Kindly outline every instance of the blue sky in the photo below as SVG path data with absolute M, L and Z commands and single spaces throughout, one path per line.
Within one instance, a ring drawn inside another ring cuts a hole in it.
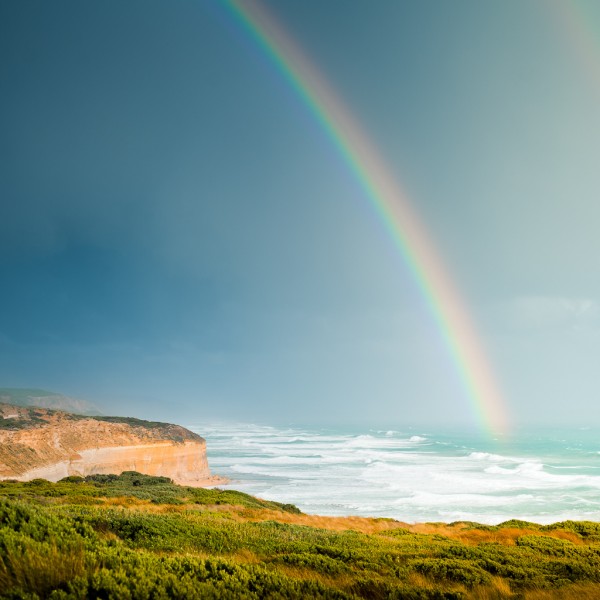
M 232 418 L 270 422 L 377 424 L 431 423 L 476 424 L 462 385 L 412 278 L 352 174 L 308 110 L 273 65 L 218 1 L 4 2 L 0 5 L 0 278 L 0 380 L 4 386 L 43 387 L 94 401 L 108 412 L 169 419 Z M 593 3 L 439 1 L 325 2 L 265 2 L 307 53 L 374 140 L 421 215 L 465 298 L 505 393 L 509 415 L 515 424 L 599 423 L 600 287 L 599 186 L 600 102 L 600 9 Z

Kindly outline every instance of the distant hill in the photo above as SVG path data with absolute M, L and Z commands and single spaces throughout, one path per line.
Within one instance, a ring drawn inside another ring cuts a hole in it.
M 73 398 L 57 393 L 41 389 L 11 388 L 0 388 L 0 402 L 26 407 L 33 406 L 64 411 L 83 415 L 96 416 L 102 415 L 101 411 L 94 405 L 87 401 Z

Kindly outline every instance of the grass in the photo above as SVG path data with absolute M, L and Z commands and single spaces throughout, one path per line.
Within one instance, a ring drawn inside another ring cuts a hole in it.
M 341 518 L 304 515 L 294 506 L 261 500 L 240 492 L 181 487 L 164 478 L 129 472 L 119 475 L 100 475 L 84 478 L 71 477 L 55 484 L 42 480 L 0 483 L 0 597 L 10 599 L 40 599 L 65 600 L 91 598 L 145 600 L 165 598 L 340 598 L 464 599 L 491 600 L 506 598 L 530 600 L 600 598 L 600 524 L 569 521 L 548 526 L 512 521 L 494 527 L 468 523 L 410 525 L 389 519 Z

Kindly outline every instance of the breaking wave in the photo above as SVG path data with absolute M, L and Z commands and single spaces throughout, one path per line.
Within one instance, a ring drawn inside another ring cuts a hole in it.
M 564 433 L 555 441 L 525 436 L 520 440 L 493 444 L 472 438 L 446 436 L 429 432 L 420 433 L 385 430 L 360 432 L 282 428 L 245 424 L 190 425 L 190 429 L 206 437 L 211 471 L 231 479 L 230 487 L 267 499 L 295 504 L 304 512 L 328 515 L 355 515 L 389 517 L 408 522 L 468 520 L 494 524 L 513 518 L 545 523 L 568 519 L 600 520 L 600 475 L 597 451 L 576 440 L 566 444 Z

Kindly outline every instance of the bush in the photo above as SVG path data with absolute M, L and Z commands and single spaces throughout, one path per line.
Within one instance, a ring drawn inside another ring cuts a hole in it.
M 468 587 L 491 583 L 491 577 L 481 568 L 468 561 L 456 559 L 449 559 L 424 559 L 412 561 L 410 564 L 415 570 L 437 581 L 451 581 L 463 584 Z
M 537 590 L 547 598 L 575 597 L 584 589 L 588 597 L 600 597 L 600 544 L 594 543 L 598 524 L 569 522 L 533 529 L 527 523 L 521 536 L 482 526 L 482 535 L 468 536 L 469 544 L 461 542 L 462 532 L 478 528 L 476 524 L 440 525 L 435 534 L 417 534 L 389 523 L 390 529 L 372 535 L 351 530 L 340 531 L 304 525 L 308 518 L 283 511 L 286 505 L 263 501 L 239 492 L 178 487 L 168 480 L 131 472 L 120 475 L 97 475 L 90 478 L 68 478 L 55 484 L 44 481 L 0 484 L 0 597 L 5 598 L 71 600 L 90 598 L 130 598 L 134 600 L 177 598 L 340 598 L 391 598 L 420 600 L 474 598 L 526 597 Z M 516 529 L 518 522 L 510 521 L 508 527 Z

